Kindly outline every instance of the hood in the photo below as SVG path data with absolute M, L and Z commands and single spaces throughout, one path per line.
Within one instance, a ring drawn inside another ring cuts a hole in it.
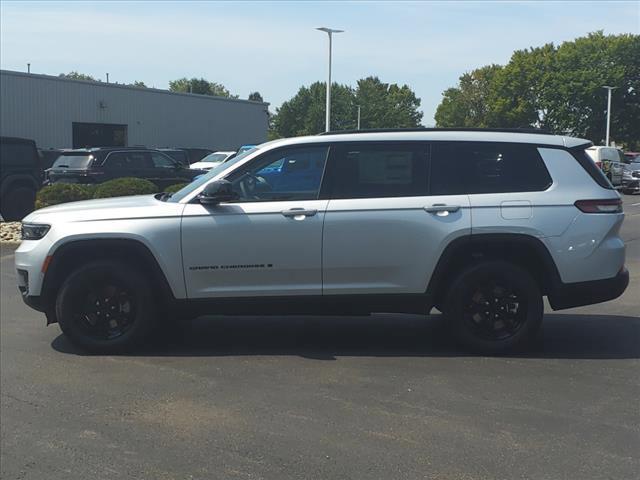
M 205 171 L 207 171 L 214 167 L 218 165 L 223 162 L 197 162 L 190 165 L 191 170 L 192 169 L 199 169 Z
M 34 211 L 23 219 L 23 223 L 41 223 L 94 221 L 160 217 L 180 214 L 184 205 L 176 203 L 171 203 L 160 201 L 157 194 L 151 195 L 128 196 L 90 200 L 60 204 Z

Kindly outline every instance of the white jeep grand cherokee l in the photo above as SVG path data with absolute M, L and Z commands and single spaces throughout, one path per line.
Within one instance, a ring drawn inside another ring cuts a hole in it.
M 143 342 L 162 319 L 214 312 L 224 314 L 319 314 L 360 315 L 375 312 L 429 313 L 434 307 L 442 311 L 459 342 L 476 351 L 495 353 L 519 347 L 533 337 L 543 318 L 543 295 L 555 310 L 616 299 L 627 288 L 629 275 L 625 267 L 625 245 L 618 233 L 624 217 L 619 195 L 584 151 L 592 143 L 574 138 L 522 132 L 421 129 L 414 131 L 344 133 L 285 139 L 263 144 L 220 165 L 176 193 L 85 201 L 36 210 L 23 220 L 23 240 L 15 257 L 20 289 L 27 304 L 45 313 L 49 323 L 57 322 L 71 341 L 91 352 L 117 352 Z

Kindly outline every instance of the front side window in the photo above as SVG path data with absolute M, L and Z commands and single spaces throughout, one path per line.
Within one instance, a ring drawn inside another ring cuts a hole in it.
M 159 168 L 175 168 L 177 164 L 165 155 L 157 152 L 151 152 L 151 157 L 154 167 Z
M 397 197 L 423 196 L 428 194 L 428 166 L 426 146 L 422 144 L 410 144 L 383 143 L 377 144 L 358 143 L 337 146 L 335 153 L 331 157 L 330 171 L 331 175 L 327 187 L 327 193 L 333 199 L 356 198 Z
M 553 182 L 535 145 L 483 142 L 433 142 L 432 147 L 432 194 L 452 194 L 465 193 L 472 194 L 541 191 L 546 190 Z
M 243 168 L 233 172 L 227 179 L 232 182 L 234 190 L 239 195 L 239 201 L 274 201 L 297 200 L 313 200 L 318 198 L 327 155 L 328 148 L 323 146 L 317 147 L 305 147 L 287 148 L 265 154 Z

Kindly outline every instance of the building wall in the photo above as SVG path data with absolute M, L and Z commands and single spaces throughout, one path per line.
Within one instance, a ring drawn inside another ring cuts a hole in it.
M 199 95 L 183 94 L 154 89 L 147 89 L 111 84 L 62 79 L 57 77 L 6 71 L 0 72 L 0 135 L 22 137 L 35 140 L 39 148 L 72 148 L 72 122 L 127 124 L 127 145 L 202 147 L 222 150 L 235 148 L 242 144 L 259 143 L 266 141 L 268 125 L 267 104 Z

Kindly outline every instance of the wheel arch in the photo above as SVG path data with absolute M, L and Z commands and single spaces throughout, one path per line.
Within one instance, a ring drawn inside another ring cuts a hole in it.
M 139 268 L 149 277 L 155 296 L 160 302 L 169 303 L 174 301 L 176 297 L 159 263 L 149 248 L 137 239 L 88 239 L 74 240 L 59 246 L 53 253 L 43 280 L 41 294 L 46 310 L 51 306 L 60 287 L 67 276 L 75 269 L 91 260 L 114 259 L 124 261 Z M 55 322 L 56 318 L 48 318 L 49 323 Z
M 548 249 L 540 239 L 529 235 L 505 233 L 506 234 L 473 234 L 455 239 L 445 248 L 435 268 L 427 287 L 426 294 L 437 308 L 441 306 L 449 286 L 457 274 L 474 263 L 489 260 L 505 260 L 523 267 L 533 275 L 544 295 L 548 295 L 556 290 L 561 281 L 556 265 Z

